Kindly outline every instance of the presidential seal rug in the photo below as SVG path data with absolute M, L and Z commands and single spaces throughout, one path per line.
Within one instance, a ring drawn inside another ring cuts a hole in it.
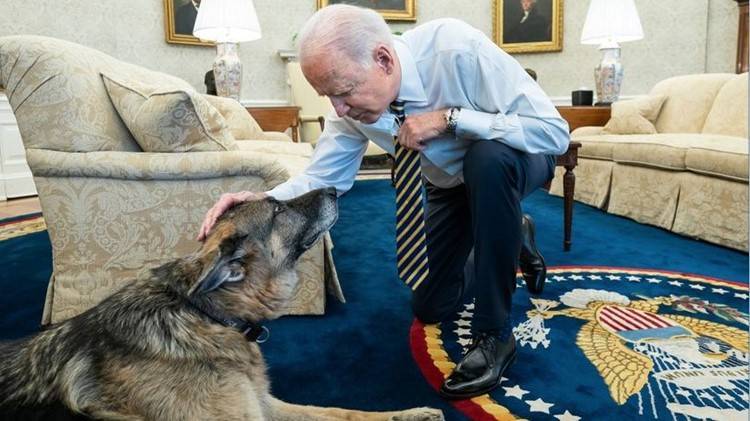
M 522 284 L 514 296 L 514 324 L 519 340 L 519 357 L 498 389 L 489 396 L 458 402 L 443 401 L 434 389 L 468 345 L 473 308 L 470 303 L 458 310 L 454 318 L 440 325 L 423 327 L 414 323 L 410 305 L 411 291 L 397 278 L 395 258 L 395 193 L 388 180 L 357 181 L 350 192 L 339 199 L 339 220 L 331 231 L 336 268 L 347 302 L 327 300 L 325 316 L 285 317 L 266 324 L 272 335 L 262 346 L 275 396 L 293 403 L 375 410 L 428 406 L 442 409 L 448 421 L 507 418 L 546 419 L 646 419 L 679 420 L 706 418 L 726 419 L 747 409 L 747 384 L 737 377 L 747 378 L 746 345 L 748 254 L 687 238 L 575 203 L 572 250 L 562 251 L 562 200 L 539 190 L 521 204 L 536 219 L 538 245 L 551 269 L 545 291 L 540 297 L 530 297 Z M 38 331 L 52 264 L 50 239 L 38 214 L 0 222 L 0 340 L 15 339 Z M 704 389 L 708 377 L 713 386 Z
M 709 277 L 666 271 L 610 267 L 558 267 L 549 269 L 547 283 L 541 296 L 529 296 L 520 277 L 514 299 L 514 333 L 517 340 L 517 363 L 506 372 L 498 389 L 488 395 L 455 403 L 457 408 L 473 419 L 484 420 L 521 418 L 569 420 L 592 419 L 693 419 L 748 420 L 748 285 Z M 416 321 L 412 324 L 410 339 L 413 355 L 426 379 L 437 390 L 471 343 L 471 327 L 474 305 L 469 301 L 451 321 L 426 326 Z

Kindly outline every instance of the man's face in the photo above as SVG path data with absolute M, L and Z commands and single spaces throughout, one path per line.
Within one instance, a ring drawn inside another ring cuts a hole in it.
M 534 1 L 532 0 L 521 0 L 521 5 L 524 12 L 528 12 L 533 7 Z
M 396 97 L 399 80 L 394 79 L 392 56 L 385 52 L 386 58 L 375 52 L 373 65 L 366 69 L 339 54 L 318 54 L 310 56 L 302 64 L 303 73 L 316 91 L 321 95 L 328 96 L 338 116 L 348 116 L 353 119 L 369 124 L 376 122 L 392 101 Z

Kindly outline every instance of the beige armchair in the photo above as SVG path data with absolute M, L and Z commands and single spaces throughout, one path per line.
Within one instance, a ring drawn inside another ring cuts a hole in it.
M 255 140 L 237 141 L 232 151 L 144 153 L 114 108 L 102 81 L 101 72 L 116 72 L 138 80 L 191 88 L 183 80 L 119 61 L 98 51 L 65 41 L 35 36 L 0 37 L 0 87 L 5 89 L 17 121 L 37 188 L 52 245 L 53 274 L 48 287 L 43 323 L 54 323 L 73 316 L 96 304 L 140 271 L 193 251 L 198 245 L 195 239 L 203 215 L 222 193 L 243 190 L 263 191 L 273 187 L 304 167 L 311 153 L 310 145 L 278 141 L 288 138 L 278 134 L 254 133 Z M 303 256 L 297 269 L 302 282 L 287 312 L 291 314 L 323 314 L 326 286 L 342 300 L 332 259 L 330 237 L 326 238 Z M 225 118 L 233 134 L 252 131 L 254 120 L 238 106 L 211 99 L 212 103 Z

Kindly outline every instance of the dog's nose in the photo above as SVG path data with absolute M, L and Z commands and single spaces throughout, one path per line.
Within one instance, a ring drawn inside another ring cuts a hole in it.
M 333 187 L 328 187 L 324 189 L 324 193 L 328 195 L 328 196 L 332 196 L 333 198 L 337 198 L 337 192 L 335 188 Z

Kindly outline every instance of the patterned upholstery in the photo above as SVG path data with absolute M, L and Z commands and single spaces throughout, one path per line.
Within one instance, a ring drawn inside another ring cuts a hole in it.
M 579 153 L 579 165 L 576 169 L 576 200 L 640 221 L 680 233 L 741 250 L 748 251 L 748 140 L 747 136 L 748 96 L 748 73 L 738 75 L 722 74 L 690 75 L 671 78 L 657 84 L 649 95 L 667 95 L 655 124 L 658 134 L 604 134 L 602 128 L 582 127 L 572 133 L 572 139 L 582 143 Z M 562 174 L 559 170 L 550 192 L 562 196 Z
M 168 86 L 162 87 L 135 80 L 113 77 L 102 73 L 102 79 L 114 107 L 142 150 L 149 152 L 183 152 L 236 150 L 236 146 L 232 135 L 223 116 L 205 97 L 192 89 L 174 88 Z
M 220 151 L 155 153 L 142 152 L 110 101 L 100 76 L 102 72 L 124 78 L 193 90 L 185 81 L 119 61 L 100 52 L 65 41 L 35 36 L 0 37 L 0 87 L 5 89 L 17 120 L 39 195 L 53 250 L 53 275 L 48 288 L 43 323 L 54 323 L 76 315 L 93 306 L 142 270 L 193 251 L 198 247 L 195 237 L 204 214 L 223 192 L 243 190 L 264 190 L 272 188 L 303 168 L 311 153 L 310 145 L 293 145 L 284 135 L 259 133 L 258 139 L 282 138 L 278 148 L 271 147 L 268 140 L 235 142 L 238 150 Z M 326 288 L 343 300 L 330 253 L 332 242 L 327 237 L 304 255 L 298 266 L 300 285 L 287 312 L 291 314 L 323 314 Z M 242 112 L 225 118 L 231 131 L 241 129 L 231 123 L 242 119 Z M 238 124 L 245 128 L 256 123 L 245 113 L 247 120 Z

